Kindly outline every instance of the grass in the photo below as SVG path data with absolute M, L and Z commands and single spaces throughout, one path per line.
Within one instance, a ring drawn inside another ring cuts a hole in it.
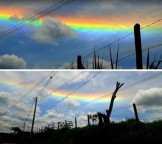
M 40 143 L 49 144 L 87 144 L 87 143 L 91 144 L 91 143 L 95 144 L 102 143 L 117 144 L 122 143 L 127 144 L 148 143 L 153 143 L 158 144 L 162 143 L 162 136 L 161 138 L 162 132 L 162 121 L 155 121 L 150 123 L 138 122 L 137 122 L 133 119 L 128 119 L 127 121 L 123 122 L 116 123 L 112 123 L 103 127 L 100 127 L 96 125 L 89 126 L 81 128 L 76 128 L 70 129 L 66 128 L 59 130 L 52 130 L 50 129 L 42 133 L 40 133 L 34 134 L 33 140 L 29 142 L 29 141 L 25 140 L 24 144 L 29 143 L 33 143 L 42 144 Z M 11 136 L 13 139 L 13 134 L 10 134 L 10 138 Z M 1 134 L 1 138 L 5 136 Z M 5 134 L 7 135 L 5 138 L 9 137 L 9 135 Z M 8 142 L 4 140 L 3 142 Z M 0 144 L 2 141 L 1 139 Z M 21 141 L 18 142 L 21 143 Z

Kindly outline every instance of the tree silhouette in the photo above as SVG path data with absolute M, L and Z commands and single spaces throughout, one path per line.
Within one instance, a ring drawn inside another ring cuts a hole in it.
M 113 106 L 114 101 L 116 97 L 116 95 L 118 91 L 124 84 L 125 83 L 120 83 L 117 81 L 115 90 L 112 95 L 110 103 L 109 110 L 106 110 L 108 119 L 110 123 L 110 118 Z
M 13 132 L 16 133 L 22 133 L 22 130 L 18 127 L 11 127 L 10 131 L 11 130 L 15 131 Z

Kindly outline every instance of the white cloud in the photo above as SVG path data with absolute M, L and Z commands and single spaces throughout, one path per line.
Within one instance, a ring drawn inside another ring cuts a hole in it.
M 138 110 L 139 110 L 143 112 L 147 110 L 157 109 L 162 107 L 162 88 L 151 88 L 149 89 L 143 90 L 139 90 L 136 95 L 134 99 L 134 101 L 136 104 L 138 108 Z
M 65 104 L 69 106 L 74 106 L 75 107 L 80 106 L 80 103 L 77 101 L 73 99 L 66 99 L 64 100 L 64 104 Z
M 88 122 L 87 115 L 85 114 L 81 115 L 77 118 L 78 127 L 82 127 L 87 126 Z
M 63 116 L 64 115 L 53 110 L 48 110 L 46 115 L 45 116 L 45 117 L 52 118 L 62 118 Z
M 6 54 L 1 56 L 0 57 L 0 69 L 22 69 L 26 68 L 26 64 L 27 65 L 24 59 L 21 58 L 15 55 L 10 55 Z
M 50 18 L 52 17 L 47 17 L 44 21 L 43 25 L 39 27 L 35 28 L 33 28 L 34 34 L 32 35 L 32 39 L 34 39 L 36 41 L 44 43 L 48 43 L 57 44 L 57 40 L 67 38 L 72 38 L 76 36 L 76 35 L 75 31 L 65 24 L 64 24 L 60 21 L 56 19 Z

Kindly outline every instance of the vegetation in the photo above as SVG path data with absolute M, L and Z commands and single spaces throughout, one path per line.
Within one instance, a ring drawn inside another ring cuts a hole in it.
M 114 123 L 114 122 L 107 125 L 101 127 L 96 125 L 88 126 L 81 128 L 75 128 L 71 129 L 65 128 L 59 130 L 47 129 L 43 132 L 34 134 L 32 140 L 28 141 L 27 138 L 30 135 L 25 133 L 24 144 L 30 143 L 41 144 L 43 143 L 46 144 L 78 144 L 91 143 L 95 144 L 102 143 L 116 144 L 121 143 L 129 144 L 144 143 L 156 143 L 154 144 L 162 143 L 162 136 L 161 138 L 162 130 L 162 121 L 155 121 L 151 123 L 138 122 L 133 119 L 128 119 L 127 121 L 118 123 Z M 1 134 L 1 138 L 0 143 L 7 142 L 18 143 L 22 143 L 20 134 Z

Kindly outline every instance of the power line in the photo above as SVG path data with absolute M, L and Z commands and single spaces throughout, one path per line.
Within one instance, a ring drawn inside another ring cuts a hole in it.
M 142 52 L 146 51 L 150 49 L 162 46 L 162 43 L 157 45 L 151 46 L 142 50 Z M 137 53 L 133 53 L 131 54 L 130 54 L 126 56 L 119 59 L 118 62 L 123 60 L 127 58 L 136 54 Z M 111 64 L 108 65 L 102 68 L 105 68 L 111 66 Z M 114 61 L 113 64 L 115 63 Z
M 102 47 L 97 50 L 94 51 L 97 52 L 101 50 L 106 48 L 107 47 L 111 46 L 111 45 L 120 41 L 128 37 L 133 34 L 135 33 L 133 32 L 131 33 L 130 33 L 120 38 L 115 40 L 112 42 L 108 44 L 103 47 Z M 152 23 L 140 28 L 142 30 L 155 24 L 161 21 L 162 21 L 162 19 L 158 19 L 160 20 L 157 20 Z M 83 59 L 93 54 L 93 52 L 83 57 Z
M 115 40 L 112 42 L 94 51 L 97 52 L 98 52 L 108 47 L 109 47 L 114 44 L 132 35 L 133 34 L 135 33 L 133 32 L 132 32 L 128 34 Z M 161 20 L 162 22 L 162 19 L 159 19 L 153 22 L 152 23 L 140 28 L 142 30 L 151 26 L 155 24 L 160 22 Z M 93 54 L 95 53 L 93 52 L 90 53 L 83 57 L 84 60 L 86 58 Z M 76 63 L 77 62 L 75 62 L 70 65 L 71 66 L 66 67 L 66 69 L 70 68 L 72 65 Z
M 34 16 L 33 16 L 30 18 L 21 23 L 14 27 L 9 29 L 9 30 L 4 31 L 2 34 L 5 34 L 7 31 L 7 33 L 11 31 L 12 32 L 13 32 L 22 28 L 27 24 L 31 24 L 30 23 L 35 21 L 52 12 L 60 8 L 61 5 L 61 7 L 65 5 L 63 4 L 62 6 L 62 4 L 58 7 L 55 8 L 57 9 L 52 9 L 53 11 L 50 10 L 50 9 L 60 3 L 61 2 L 57 3 L 54 5 L 48 8 L 43 11 L 40 12 Z M 65 4 L 67 4 L 66 2 Z
M 24 126 L 25 126 L 27 121 L 29 117 L 31 112 L 34 105 L 34 103 L 33 103 L 30 109 L 26 118 L 24 122 Z M 24 130 L 25 132 L 25 129 Z
M 150 80 L 162 75 L 162 73 L 157 73 L 159 74 L 152 75 L 141 80 L 132 84 L 128 85 L 128 86 L 123 88 L 121 91 L 122 91 L 135 86 L 142 83 Z M 111 94 L 112 93 L 108 92 L 102 96 L 99 97 L 94 99 L 94 100 L 89 101 L 91 102 L 80 104 L 82 105 L 75 107 L 78 108 L 84 106 L 96 101 L 105 97 L 106 97 L 106 96 Z M 118 109 L 126 108 L 126 107 L 125 105 L 124 107 L 115 108 Z M 71 109 L 66 110 L 68 111 Z M 73 109 L 75 108 L 70 108 Z M 128 105 L 127 107 L 129 107 Z
M 14 107 L 23 99 L 28 95 L 36 88 L 46 79 L 54 72 L 50 72 L 50 73 L 40 80 L 40 82 L 36 83 L 31 90 L 19 99 L 16 103 L 9 107 L 9 109 Z
M 91 80 L 97 76 L 97 75 L 101 73 L 101 71 L 98 72 L 93 76 L 85 82 L 78 87 L 67 95 L 59 101 L 54 105 L 47 109 L 50 109 L 54 107 L 55 107 L 65 99 L 71 95 L 76 91 L 81 88 L 81 87 L 85 85 Z
M 80 75 L 80 73 L 76 75 L 73 77 L 71 77 L 73 78 L 69 80 L 62 85 L 53 90 L 52 93 L 53 93 L 62 88 L 68 85 L 74 80 L 86 72 L 83 71 Z M 49 96 L 51 95 L 49 93 L 48 96 L 45 97 L 39 100 L 39 101 L 44 99 L 48 97 Z
M 44 10 L 29 18 L 25 20 L 16 26 L 13 27 L 1 33 L 0 34 L 0 39 L 1 39 L 10 34 L 11 33 L 12 33 L 22 28 L 26 25 L 32 23 L 41 18 L 53 12 L 54 11 L 55 11 L 68 4 L 72 2 L 73 1 L 75 0 L 66 0 L 68 1 L 63 0 L 61 4 L 61 2 L 59 2 Z M 57 7 L 55 9 L 54 6 L 55 6 Z M 57 6 L 55 5 L 59 5 Z
M 52 76 L 49 77 L 51 78 L 47 81 L 46 82 L 42 88 L 41 88 L 39 93 L 38 94 L 39 97 L 43 91 L 49 83 L 52 78 Z M 24 123 L 24 128 L 25 126 L 25 125 L 30 115 L 32 109 L 34 105 L 34 103 L 33 103 L 29 111 Z M 56 75 L 56 72 L 55 73 Z

